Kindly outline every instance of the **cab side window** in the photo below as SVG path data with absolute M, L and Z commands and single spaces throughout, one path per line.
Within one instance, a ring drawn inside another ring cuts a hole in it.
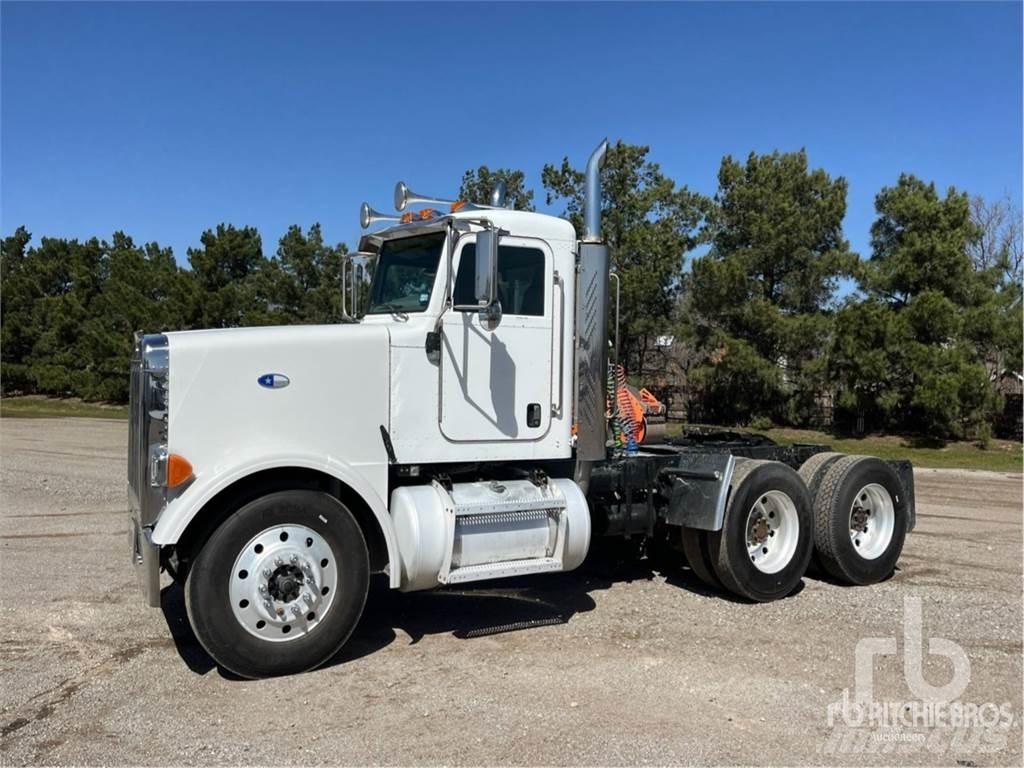
M 544 315 L 545 291 L 545 256 L 542 250 L 532 248 L 501 245 L 499 249 L 498 262 L 498 294 L 503 314 L 539 316 Z M 454 305 L 473 305 L 477 303 L 474 293 L 475 283 L 475 243 L 470 243 L 463 248 L 454 289 Z

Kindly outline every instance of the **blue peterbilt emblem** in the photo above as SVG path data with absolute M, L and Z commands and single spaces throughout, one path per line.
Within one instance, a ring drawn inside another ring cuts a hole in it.
M 258 377 L 257 381 L 260 386 L 270 389 L 277 389 L 286 387 L 290 384 L 290 380 L 286 375 L 278 373 L 268 373 Z

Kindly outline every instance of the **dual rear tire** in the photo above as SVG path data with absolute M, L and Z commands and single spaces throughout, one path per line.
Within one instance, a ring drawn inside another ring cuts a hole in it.
M 889 464 L 877 458 L 865 456 L 842 456 L 830 462 L 819 474 L 814 496 L 814 537 L 817 562 L 827 575 L 838 582 L 849 585 L 870 585 L 886 579 L 893 573 L 904 544 L 909 522 L 909 508 L 905 491 L 896 473 Z
M 694 573 L 708 586 L 725 590 L 751 601 L 766 602 L 785 597 L 796 588 L 805 572 L 813 550 L 813 523 L 811 499 L 805 485 L 796 472 L 780 462 L 739 459 L 733 474 L 721 531 L 683 529 L 682 536 L 684 552 Z
M 811 457 L 798 472 L 779 462 L 738 459 L 731 483 L 721 531 L 708 531 L 686 528 L 682 532 L 682 549 L 693 572 L 704 584 L 752 601 L 765 602 L 785 597 L 795 590 L 813 557 L 818 569 L 834 580 L 847 585 L 870 585 L 891 576 L 902 550 L 910 518 L 906 495 L 897 474 L 888 463 L 873 457 L 823 453 Z

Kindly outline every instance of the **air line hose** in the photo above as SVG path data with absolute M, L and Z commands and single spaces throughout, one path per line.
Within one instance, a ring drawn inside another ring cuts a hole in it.
M 637 445 L 638 426 L 634 419 L 631 399 L 626 388 L 625 368 L 621 365 L 609 365 L 609 398 L 613 400 L 616 406 L 613 412 L 613 434 L 616 434 L 616 448 L 624 448 L 626 453 L 634 453 L 638 450 Z

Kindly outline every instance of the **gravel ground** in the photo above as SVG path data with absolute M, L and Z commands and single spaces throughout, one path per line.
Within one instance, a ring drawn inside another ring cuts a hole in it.
M 796 595 L 769 605 L 744 604 L 704 590 L 686 569 L 599 561 L 576 572 L 469 590 L 401 595 L 375 583 L 361 625 L 341 656 L 319 671 L 286 679 L 241 682 L 219 672 L 190 632 L 179 588 L 167 586 L 161 610 L 144 608 L 127 559 L 125 496 L 126 424 L 92 420 L 5 419 L 0 426 L 0 607 L 2 764 L 692 764 L 1021 765 L 1022 682 L 1022 476 L 941 470 L 917 472 L 918 522 L 893 579 L 870 588 L 849 589 L 808 577 Z M 947 638 L 965 649 L 971 675 L 961 703 L 1009 705 L 1009 727 L 915 728 L 884 732 L 828 722 L 828 706 L 854 687 L 854 648 L 863 637 L 897 637 L 900 654 L 875 658 L 874 701 L 914 701 L 904 669 L 904 597 L 919 598 L 923 610 L 924 678 L 935 686 L 950 681 L 953 666 L 928 650 L 928 638 Z M 568 621 L 476 638 L 473 630 L 526 620 L 549 621 L 561 616 Z

